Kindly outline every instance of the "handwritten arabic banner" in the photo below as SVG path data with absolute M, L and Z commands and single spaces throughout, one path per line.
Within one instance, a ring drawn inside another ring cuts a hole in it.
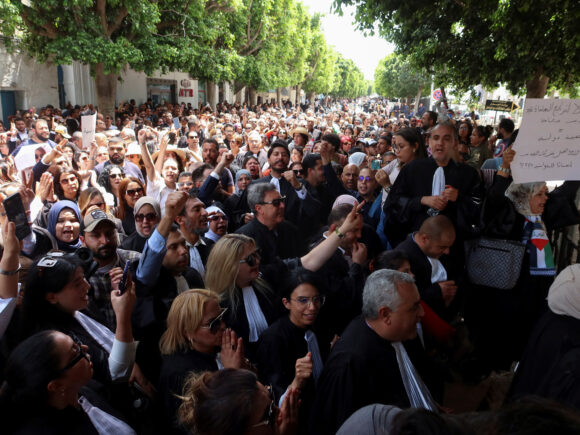
M 518 183 L 557 180 L 580 180 L 580 100 L 542 99 L 526 99 L 522 122 L 519 133 L 513 146 L 516 153 L 514 161 L 511 165 L 514 181 Z

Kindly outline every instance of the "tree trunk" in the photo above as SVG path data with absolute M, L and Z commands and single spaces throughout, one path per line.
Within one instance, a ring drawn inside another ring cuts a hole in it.
M 308 93 L 308 99 L 313 109 L 314 107 L 314 102 L 316 94 L 314 91 Z
M 415 98 L 414 107 L 414 112 L 416 115 L 419 105 L 420 101 L 423 88 L 424 87 L 419 87 L 417 94 Z
M 249 90 L 249 104 L 253 106 L 256 105 L 257 105 L 257 94 L 256 90 L 252 87 L 250 87 Z
M 540 70 L 539 70 L 532 79 L 527 82 L 526 85 L 527 91 L 526 98 L 543 98 L 546 94 L 549 81 L 549 77 L 542 74 Z
M 277 87 L 276 90 L 276 101 L 278 106 L 281 106 L 282 96 L 282 89 L 281 87 Z
M 301 84 L 297 84 L 295 88 L 296 88 L 296 99 L 295 101 L 296 105 L 300 105 L 301 103 Z
M 98 63 L 95 67 L 95 86 L 97 97 L 98 112 L 104 115 L 114 117 L 116 93 L 118 74 L 106 74 L 105 72 L 103 63 Z
M 213 112 L 216 110 L 217 102 L 217 95 L 215 82 L 207 80 L 206 83 L 207 96 L 207 100 Z
M 245 103 L 244 102 L 245 91 L 245 87 L 241 87 L 235 94 L 235 102 L 241 104 Z

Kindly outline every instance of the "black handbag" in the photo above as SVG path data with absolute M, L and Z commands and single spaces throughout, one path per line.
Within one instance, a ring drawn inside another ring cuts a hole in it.
M 466 257 L 466 267 L 468 276 L 471 282 L 475 284 L 506 290 L 512 289 L 515 285 L 520 275 L 525 251 L 525 244 L 517 241 L 483 237 L 478 239 L 467 241 L 465 243 Z

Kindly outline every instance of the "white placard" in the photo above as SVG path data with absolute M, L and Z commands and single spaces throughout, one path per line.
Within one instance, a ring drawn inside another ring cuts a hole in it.
M 87 150 L 91 148 L 90 147 L 91 142 L 95 140 L 96 123 L 96 119 L 97 115 L 96 114 L 90 115 L 82 116 L 81 122 L 82 130 L 82 143 L 83 149 Z
M 22 146 L 18 153 L 14 159 L 16 169 L 20 171 L 34 166 L 37 162 L 37 153 L 38 157 L 42 158 L 45 154 L 50 152 L 52 148 L 48 144 L 44 143 L 40 143 L 38 144 L 34 144 L 26 145 Z
M 517 137 L 513 145 L 516 155 L 511 166 L 514 182 L 519 183 L 556 180 L 580 180 L 580 100 L 546 99 L 527 99 L 525 103 L 522 123 Z

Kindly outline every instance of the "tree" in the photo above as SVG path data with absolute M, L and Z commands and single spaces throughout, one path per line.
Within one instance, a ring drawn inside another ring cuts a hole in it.
M 145 0 L 65 0 L 59 3 L 49 0 L 32 0 L 25 2 L 11 2 L 4 0 L 0 4 L 0 32 L 5 35 L 19 34 L 19 38 L 4 40 L 8 49 L 21 49 L 41 62 L 49 60 L 57 64 L 69 64 L 76 60 L 89 65 L 95 80 L 98 107 L 101 112 L 112 114 L 114 107 L 117 83 L 120 71 L 127 65 L 138 71 L 144 71 L 149 74 L 156 70 L 179 70 L 190 71 L 195 75 L 212 76 L 217 79 L 232 76 L 230 64 L 234 53 L 229 47 L 232 42 L 228 35 L 218 30 L 222 24 L 226 28 L 225 13 L 233 8 L 222 2 L 207 0 L 191 0 L 185 3 L 172 0 L 149 1 Z
M 408 54 L 414 65 L 436 75 L 436 81 L 441 84 L 453 84 L 456 88 L 465 90 L 478 83 L 488 87 L 495 87 L 504 82 L 512 93 L 516 94 L 525 86 L 528 97 L 544 97 L 549 82 L 561 89 L 569 89 L 578 84 L 580 75 L 580 34 L 577 30 L 577 24 L 580 17 L 580 2 L 563 0 L 545 0 L 541 2 L 533 0 L 435 0 L 428 2 L 421 0 L 335 0 L 335 6 L 338 11 L 344 6 L 356 5 L 355 18 L 360 28 L 372 33 L 377 24 L 380 33 L 395 44 L 398 52 Z
M 417 71 L 404 56 L 392 53 L 381 60 L 375 71 L 375 88 L 378 93 L 389 98 L 397 98 L 399 99 L 406 98 L 408 102 L 414 95 L 416 100 L 415 107 L 417 107 L 420 96 L 424 88 L 430 86 L 430 79 Z
M 356 98 L 367 94 L 368 89 L 368 85 L 364 78 L 364 75 L 351 59 L 346 59 L 339 55 L 336 65 L 334 83 L 334 87 L 331 94 L 336 97 Z
M 321 14 L 315 14 L 311 20 L 309 33 L 311 36 L 309 53 L 306 61 L 307 71 L 303 82 L 302 87 L 309 96 L 309 100 L 312 102 L 315 94 L 325 93 L 329 93 L 333 88 L 337 58 L 336 52 L 327 43 L 320 27 Z

